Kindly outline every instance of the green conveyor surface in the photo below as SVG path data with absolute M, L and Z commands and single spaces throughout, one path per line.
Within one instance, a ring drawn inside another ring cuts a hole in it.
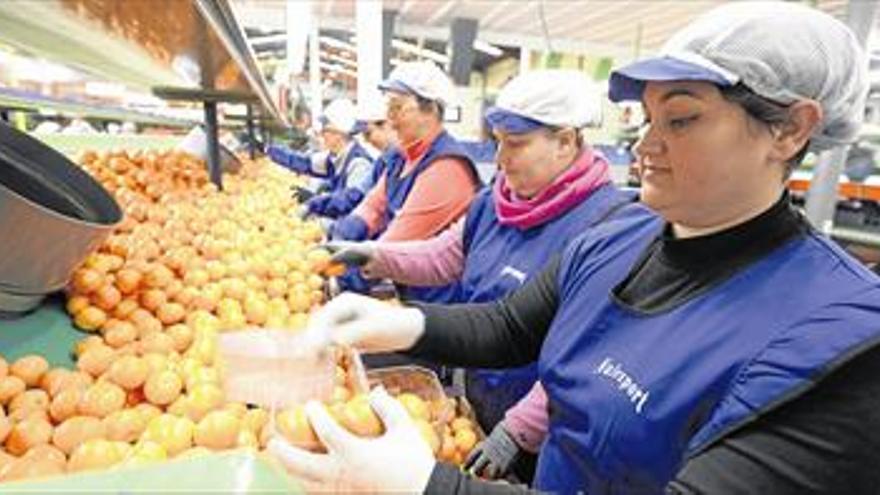
M 35 353 L 43 356 L 54 366 L 74 367 L 71 352 L 76 341 L 88 335 L 74 328 L 72 321 L 64 309 L 64 296 L 59 293 L 47 298 L 39 308 L 23 316 L 0 318 L 0 354 L 10 362 L 24 355 Z

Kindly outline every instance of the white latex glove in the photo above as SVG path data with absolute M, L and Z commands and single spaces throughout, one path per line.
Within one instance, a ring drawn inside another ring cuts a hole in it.
M 285 465 L 289 472 L 303 483 L 309 493 L 375 493 L 420 494 L 424 491 L 435 465 L 433 454 L 403 406 L 389 395 L 383 388 L 378 387 L 369 394 L 370 404 L 384 424 L 386 432 L 379 438 L 360 438 L 348 432 L 333 419 L 322 405 L 311 401 L 306 407 L 306 413 L 317 436 L 327 449 L 328 454 L 317 454 L 293 446 L 281 437 L 273 437 L 266 448 Z
M 390 352 L 410 349 L 425 331 L 425 316 L 419 309 L 394 306 L 362 295 L 351 293 L 343 293 L 330 301 L 311 316 L 307 333 L 311 334 L 316 342 L 324 339 L 327 346 L 332 343 L 353 347 L 365 353 Z

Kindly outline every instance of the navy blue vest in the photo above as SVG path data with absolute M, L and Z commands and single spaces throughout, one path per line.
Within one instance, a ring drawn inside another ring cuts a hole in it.
M 362 158 L 368 161 L 373 162 L 372 158 L 362 146 L 356 141 L 352 141 L 351 147 L 346 155 L 341 165 L 336 166 L 336 160 L 329 155 L 327 159 L 327 166 L 329 175 L 327 181 L 327 192 L 331 193 L 335 193 L 346 188 L 350 163 L 357 158 Z
M 822 375 L 880 339 L 880 279 L 830 241 L 814 233 L 794 239 L 712 289 L 670 309 L 652 314 L 641 313 L 616 301 L 611 290 L 623 280 L 648 244 L 662 231 L 663 222 L 645 209 L 641 214 L 618 217 L 597 227 L 572 243 L 563 256 L 558 277 L 560 304 L 539 357 L 539 376 L 549 397 L 550 428 L 540 455 L 535 487 L 559 493 L 618 494 L 660 494 L 684 463 L 719 438 L 810 388 Z
M 544 224 L 525 230 L 501 225 L 498 220 L 491 189 L 487 188 L 475 199 L 468 213 L 463 236 L 465 264 L 461 280 L 462 292 L 460 302 L 485 302 L 499 299 L 518 288 L 540 271 L 551 258 L 560 253 L 570 241 L 595 225 L 612 216 L 621 208 L 635 200 L 635 194 L 623 192 L 612 184 L 607 184 L 596 189 L 583 201 L 564 214 Z M 468 378 L 468 397 L 474 406 L 482 427 L 489 430 L 503 417 L 504 413 L 528 392 L 537 379 L 537 364 L 505 370 L 470 370 Z

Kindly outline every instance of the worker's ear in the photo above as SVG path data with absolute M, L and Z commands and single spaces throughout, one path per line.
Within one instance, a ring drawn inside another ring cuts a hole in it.
M 787 121 L 774 127 L 773 132 L 774 140 L 771 152 L 771 159 L 780 162 L 787 162 L 799 152 L 808 142 L 813 132 L 822 120 L 823 110 L 818 102 L 811 100 L 802 100 L 791 105 L 788 110 L 789 116 Z
M 577 154 L 578 148 L 578 137 L 577 130 L 573 128 L 565 128 L 555 132 L 556 138 L 559 144 L 558 148 L 560 157 L 566 158 Z

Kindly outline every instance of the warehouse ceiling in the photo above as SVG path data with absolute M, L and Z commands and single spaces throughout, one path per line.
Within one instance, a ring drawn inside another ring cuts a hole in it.
M 631 57 L 656 50 L 670 35 L 701 13 L 725 2 L 720 0 L 418 0 L 384 0 L 383 8 L 397 11 L 397 34 L 406 36 L 420 34 L 428 38 L 446 39 L 452 20 L 457 17 L 479 19 L 479 38 L 494 44 L 515 46 L 522 44 L 534 49 L 548 49 L 605 56 Z M 285 30 L 285 0 L 233 0 L 239 17 L 246 27 L 274 31 Z M 313 12 L 324 27 L 353 30 L 356 0 L 313 0 Z M 807 2 L 844 20 L 848 0 L 815 0 Z

